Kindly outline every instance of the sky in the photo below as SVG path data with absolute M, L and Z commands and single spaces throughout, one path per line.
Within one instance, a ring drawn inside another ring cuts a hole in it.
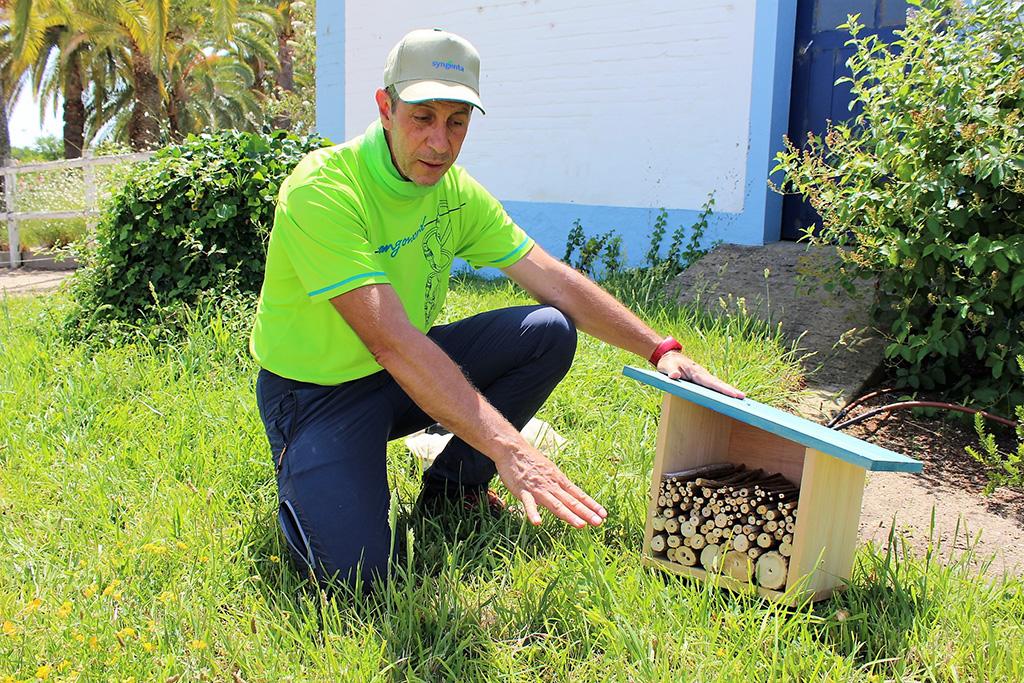
M 39 117 L 39 105 L 32 95 L 31 88 L 26 87 L 22 89 L 20 96 L 11 113 L 9 125 L 11 143 L 12 147 L 25 147 L 32 146 L 38 137 L 52 135 L 59 137 L 62 135 L 62 125 L 61 112 L 58 108 L 56 118 L 53 114 L 52 108 L 48 107 L 45 120 L 41 123 Z

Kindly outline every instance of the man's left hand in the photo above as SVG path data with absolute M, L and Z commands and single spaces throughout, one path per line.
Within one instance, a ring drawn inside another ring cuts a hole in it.
M 673 351 L 664 354 L 658 362 L 657 370 L 672 379 L 684 379 L 711 389 L 724 395 L 739 399 L 745 398 L 745 394 L 736 388 L 713 375 L 700 365 L 679 351 Z

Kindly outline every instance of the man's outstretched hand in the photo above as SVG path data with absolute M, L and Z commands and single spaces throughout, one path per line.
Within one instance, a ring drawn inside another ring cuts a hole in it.
M 588 525 L 599 526 L 607 515 L 605 509 L 569 480 L 553 462 L 537 449 L 530 447 L 528 451 L 504 459 L 496 465 L 498 474 L 504 484 L 523 504 L 528 520 L 536 526 L 542 522 L 538 506 L 546 508 L 559 518 L 576 528 L 582 528 Z
M 714 390 L 724 395 L 743 400 L 746 394 L 731 385 L 719 379 L 681 352 L 670 352 L 664 354 L 659 361 L 657 367 L 658 371 L 673 379 L 684 379 Z

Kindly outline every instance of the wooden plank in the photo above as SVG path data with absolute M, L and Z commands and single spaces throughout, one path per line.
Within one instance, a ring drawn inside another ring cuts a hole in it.
M 739 581 L 727 575 L 719 574 L 709 577 L 708 572 L 701 568 L 682 565 L 670 562 L 666 559 L 658 558 L 651 555 L 645 555 L 642 559 L 643 565 L 654 567 L 679 575 L 691 577 L 706 581 L 711 580 L 717 581 L 718 585 L 738 593 L 756 593 L 771 600 L 788 602 L 786 593 L 759 587 L 751 583 Z
M 848 581 L 852 570 L 866 473 L 862 468 L 809 447 L 805 455 L 801 489 L 786 587 L 791 588 L 799 582 L 804 593 L 830 592 Z
M 627 366 L 623 371 L 625 375 L 695 404 L 834 457 L 867 470 L 918 472 L 922 471 L 922 463 L 909 457 L 860 440 L 848 435 L 749 399 L 737 400 L 701 386 L 686 381 L 672 380 L 658 372 Z
M 645 553 L 650 551 L 649 543 L 653 533 L 652 521 L 657 509 L 657 495 L 660 487 L 662 474 L 705 464 L 721 462 L 728 446 L 730 429 L 734 421 L 720 414 L 666 393 L 663 399 L 651 485 L 643 548 Z
M 18 219 L 15 213 L 15 193 L 16 175 L 11 170 L 11 166 L 5 166 L 4 171 L 5 181 L 4 185 L 5 205 L 7 212 L 6 220 L 7 226 L 9 250 L 9 262 L 11 270 L 17 268 L 21 265 L 21 252 Z
M 75 168 L 89 166 L 100 166 L 149 160 L 153 156 L 154 152 L 139 152 L 130 154 L 93 157 L 85 157 L 45 162 L 12 165 L 11 168 L 18 173 L 28 173 L 65 170 Z
M 83 167 L 84 192 L 86 208 L 90 216 L 97 214 L 98 205 L 97 186 L 95 172 L 95 164 L 88 164 Z M 96 225 L 96 220 L 87 220 L 87 227 L 90 234 Z M 91 159 L 91 152 L 86 149 L 85 156 Z
M 802 476 L 805 447 L 797 443 L 793 442 L 748 424 L 734 420 L 726 461 L 736 463 L 742 463 L 751 469 L 762 468 L 767 473 L 780 473 L 793 483 L 798 485 Z
M 86 218 L 98 214 L 98 211 L 82 210 L 76 210 L 74 211 L 43 211 L 21 212 L 10 213 L 6 214 L 7 219 L 19 221 L 43 219 L 67 219 Z
M 830 598 L 837 592 L 845 590 L 845 585 L 834 588 L 818 590 L 811 595 L 777 591 L 756 586 L 751 583 L 740 581 L 726 575 L 716 575 L 719 586 L 740 593 L 750 593 L 756 591 L 759 595 L 772 601 L 795 606 L 808 599 L 813 602 L 817 602 Z M 643 565 L 663 570 L 675 574 L 703 580 L 709 580 L 708 574 L 704 569 L 697 567 L 692 567 L 671 562 L 666 559 L 655 557 L 649 554 L 644 554 L 641 559 Z M 715 580 L 714 576 L 710 580 Z

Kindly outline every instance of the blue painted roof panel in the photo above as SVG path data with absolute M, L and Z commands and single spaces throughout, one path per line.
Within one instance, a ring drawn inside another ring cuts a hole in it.
M 871 471 L 921 472 L 923 466 L 921 462 L 909 457 L 883 448 L 748 398 L 741 400 L 728 397 L 705 387 L 687 381 L 673 380 L 656 371 L 627 366 L 622 372 L 627 376 L 704 407 L 771 433 L 801 444 Z

